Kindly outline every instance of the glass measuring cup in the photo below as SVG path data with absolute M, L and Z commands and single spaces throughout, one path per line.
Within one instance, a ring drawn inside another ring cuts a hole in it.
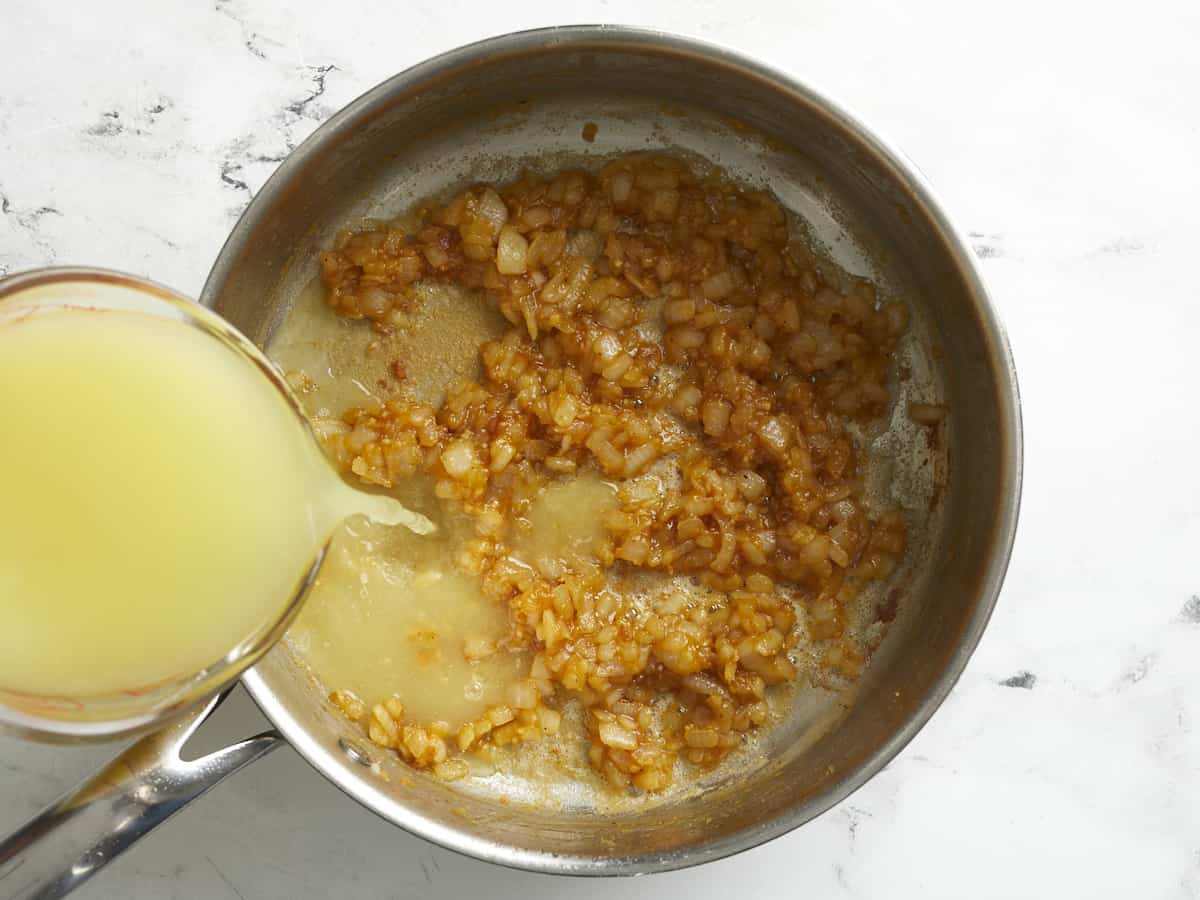
M 271 598 L 265 614 L 224 652 L 200 665 L 189 665 L 167 677 L 127 684 L 119 690 L 58 692 L 18 690 L 0 680 L 0 724 L 29 737 L 72 739 L 124 734 L 149 728 L 231 683 L 280 638 L 295 615 L 324 558 L 329 535 L 341 517 L 329 516 L 312 526 L 323 540 L 315 541 L 312 557 L 297 567 L 291 595 Z M 75 268 L 32 271 L 0 280 L 0 328 L 8 327 L 27 317 L 62 311 L 135 313 L 191 327 L 216 343 L 243 367 L 248 362 L 255 375 L 266 379 L 286 410 L 285 417 L 294 417 L 297 432 L 318 458 L 321 453 L 299 404 L 278 371 L 257 348 L 215 314 L 167 289 L 142 279 L 103 270 Z M 61 559 L 64 566 L 71 565 L 69 546 Z M 349 492 L 329 469 L 325 474 Z M 16 459 L 3 460 L 0 452 L 0 464 L 15 465 Z M 357 504 L 346 513 L 368 511 Z M 361 495 L 364 499 L 381 502 L 385 499 Z

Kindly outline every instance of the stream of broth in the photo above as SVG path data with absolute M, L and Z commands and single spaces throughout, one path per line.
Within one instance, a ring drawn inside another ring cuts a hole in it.
M 331 553 L 286 640 L 328 689 L 349 690 L 367 701 L 394 696 L 404 705 L 407 717 L 426 722 L 443 721 L 452 729 L 502 701 L 509 684 L 528 673 L 528 654 L 503 649 L 508 629 L 507 612 L 482 597 L 477 577 L 461 571 L 455 560 L 472 533 L 468 522 L 438 505 L 426 480 L 413 478 L 392 493 L 437 524 L 437 534 L 421 537 L 364 523 L 334 536 Z M 502 332 L 503 319 L 461 290 L 437 286 L 424 290 L 423 302 L 404 327 L 385 334 L 338 317 L 326 305 L 323 287 L 315 280 L 302 294 L 269 345 L 269 354 L 299 389 L 300 400 L 320 429 L 351 406 L 369 406 L 388 397 L 401 386 L 416 398 L 437 403 L 454 381 L 478 377 L 478 344 Z M 471 662 L 463 652 L 469 643 L 482 641 L 500 647 L 499 651 Z M 397 376 L 396 363 L 402 364 L 403 379 Z

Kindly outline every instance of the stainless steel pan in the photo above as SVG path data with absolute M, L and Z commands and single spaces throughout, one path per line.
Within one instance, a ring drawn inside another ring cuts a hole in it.
M 521 868 L 580 875 L 634 874 L 680 868 L 733 854 L 785 833 L 827 810 L 879 771 L 915 735 L 949 693 L 986 625 L 1001 586 L 1016 526 L 1021 476 L 1021 437 L 1017 389 L 1009 348 L 965 242 L 949 222 L 918 170 L 840 107 L 782 74 L 723 49 L 660 33 L 601 26 L 549 29 L 504 36 L 453 51 L 394 77 L 347 106 L 288 157 L 254 200 L 222 249 L 200 298 L 262 345 L 316 271 L 315 256 L 340 228 L 369 216 L 389 217 L 416 200 L 464 181 L 510 177 L 521 167 L 656 146 L 701 153 L 738 178 L 774 190 L 833 264 L 876 280 L 887 294 L 907 299 L 915 319 L 901 352 L 905 372 L 898 409 L 878 446 L 892 459 L 894 494 L 909 510 L 913 548 L 906 566 L 888 588 L 901 603 L 887 636 L 855 690 L 835 696 L 806 695 L 789 724 L 768 736 L 757 756 L 658 806 L 598 811 L 584 804 L 499 804 L 496 786 L 455 787 L 411 773 L 359 739 L 281 645 L 242 680 L 277 731 L 191 764 L 177 760 L 179 739 L 207 709 L 177 727 L 174 738 L 149 737 L 122 761 L 0 847 L 0 874 L 19 863 L 34 880 L 23 896 L 55 896 L 77 883 L 187 800 L 284 739 L 363 806 L 415 834 L 474 857 Z M 908 400 L 942 401 L 951 411 L 940 431 L 917 428 L 903 414 Z M 599 125 L 594 144 L 579 137 L 586 121 Z M 519 801 L 525 788 L 508 782 Z

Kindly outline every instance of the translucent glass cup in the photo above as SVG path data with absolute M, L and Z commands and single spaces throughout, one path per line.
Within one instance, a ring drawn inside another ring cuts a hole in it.
M 166 720 L 232 684 L 243 671 L 255 663 L 281 637 L 300 608 L 325 555 L 326 542 L 300 580 L 293 596 L 280 604 L 278 615 L 241 639 L 222 656 L 197 671 L 188 671 L 166 681 L 134 686 L 113 695 L 35 695 L 7 689 L 0 683 L 0 728 L 36 739 L 66 741 L 127 735 L 157 727 Z M 120 310 L 148 314 L 193 326 L 252 364 L 277 390 L 280 402 L 288 405 L 315 442 L 301 406 L 274 365 L 248 340 L 214 313 L 162 286 L 134 276 L 93 268 L 49 268 L 25 272 L 0 279 L 0 329 L 15 316 L 28 315 L 30 308 L 76 308 Z M 87 303 L 62 301 L 63 287 L 87 285 Z

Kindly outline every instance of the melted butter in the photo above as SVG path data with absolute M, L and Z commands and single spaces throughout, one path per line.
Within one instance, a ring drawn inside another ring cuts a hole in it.
M 339 416 L 353 406 L 372 406 L 402 392 L 415 400 L 438 404 L 444 399 L 447 388 L 457 382 L 480 377 L 479 344 L 500 336 L 508 325 L 501 315 L 475 294 L 458 287 L 432 284 L 419 286 L 420 302 L 401 324 L 384 333 L 363 322 L 340 318 L 327 306 L 325 289 L 318 278 L 305 287 L 268 345 L 269 356 L 286 372 L 302 372 L 307 386 L 299 392 L 308 414 L 319 417 Z M 405 377 L 397 378 L 395 364 L 399 363 Z
M 607 532 L 603 524 L 606 513 L 616 507 L 616 488 L 593 473 L 584 471 L 571 478 L 550 483 L 537 494 L 514 536 L 514 554 L 526 563 L 543 569 L 561 566 L 572 568 L 594 564 L 597 549 L 607 540 Z
M 360 519 L 350 523 L 337 535 L 301 615 L 289 633 L 289 641 L 324 685 L 332 689 L 349 689 L 370 705 L 397 694 L 405 707 L 405 720 L 422 722 L 445 721 L 453 728 L 480 715 L 490 706 L 504 703 L 508 685 L 528 672 L 527 656 L 502 650 L 472 663 L 463 653 L 468 641 L 501 644 L 509 631 L 506 610 L 481 595 L 477 577 L 457 571 L 451 555 L 451 543 L 442 535 L 423 539 L 403 530 L 379 526 Z

